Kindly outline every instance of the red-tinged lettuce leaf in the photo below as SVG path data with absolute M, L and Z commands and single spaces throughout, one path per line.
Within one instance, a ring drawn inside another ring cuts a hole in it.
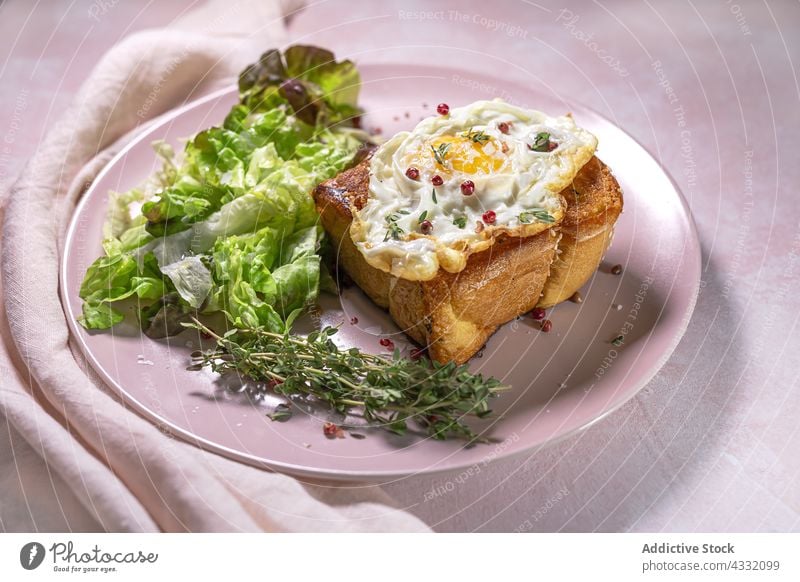
M 274 108 L 282 102 L 288 103 L 298 119 L 313 126 L 324 127 L 334 125 L 356 126 L 361 112 L 357 105 L 357 101 L 360 88 L 360 76 L 354 64 L 348 60 L 337 62 L 332 52 L 318 47 L 303 45 L 295 45 L 288 48 L 282 56 L 278 50 L 271 50 L 265 53 L 258 62 L 250 66 L 240 75 L 239 87 L 243 104 L 253 111 Z

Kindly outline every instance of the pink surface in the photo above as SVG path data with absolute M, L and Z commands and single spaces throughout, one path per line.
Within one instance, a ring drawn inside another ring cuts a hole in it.
M 797 71 L 800 15 L 796 4 L 610 2 L 565 4 L 572 16 L 561 12 L 562 4 L 546 6 L 514 2 L 460 2 L 454 16 L 443 3 L 403 2 L 359 3 L 321 2 L 297 16 L 289 26 L 297 40 L 327 45 L 362 62 L 432 62 L 474 69 L 523 83 L 542 82 L 558 93 L 589 104 L 646 145 L 672 174 L 686 196 L 697 224 L 703 252 L 702 290 L 686 335 L 662 370 L 634 400 L 585 432 L 534 454 L 440 476 L 410 478 L 385 487 L 400 502 L 440 530 L 656 530 L 785 531 L 800 528 L 800 499 L 797 419 L 800 413 L 796 282 L 800 219 L 793 190 L 800 177 L 794 154 L 800 144 Z M 7 58 L 0 72 L 0 136 L 12 139 L 11 151 L 0 162 L 6 180 L 36 145 L 47 124 L 109 42 L 139 24 L 132 3 L 121 3 L 104 17 L 103 26 L 89 30 L 85 14 L 89 3 L 72 5 L 61 22 L 39 7 L 28 23 L 29 3 L 7 2 L 0 6 L 0 21 L 23 39 L 12 51 L 4 34 Z M 49 493 L 47 471 L 32 466 L 21 481 L 38 495 L 38 510 L 16 513 L 16 527 L 89 527 L 89 523 L 57 482 Z M 154 22 L 169 20 L 179 3 L 161 2 L 147 8 Z M 4 489 L 8 507 L 25 505 L 15 476 Z M 446 13 L 429 17 L 413 11 L 442 9 Z M 619 59 L 619 67 L 608 66 L 599 56 Z M 15 443 L 20 458 L 32 455 Z M 501 23 L 494 30 L 481 16 Z M 38 59 L 49 66 L 30 67 Z

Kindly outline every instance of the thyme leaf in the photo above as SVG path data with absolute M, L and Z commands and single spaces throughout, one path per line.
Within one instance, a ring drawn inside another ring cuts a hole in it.
M 446 162 L 446 157 L 451 144 L 449 143 L 443 143 L 436 147 L 431 146 L 431 149 L 434 155 L 436 162 L 441 165 L 444 166 Z
M 484 130 L 474 131 L 471 127 L 469 131 L 461 134 L 471 140 L 472 142 L 481 144 L 489 140 L 491 138 L 485 134 Z
M 547 132 L 539 132 L 536 136 L 533 144 L 528 145 L 528 148 L 533 151 L 540 152 L 549 152 L 556 148 L 558 144 L 550 140 L 551 134 Z
M 540 222 L 551 223 L 555 222 L 555 218 L 544 209 L 533 209 L 522 212 L 518 217 L 520 222 L 524 224 L 530 224 L 535 220 Z
M 270 420 L 278 422 L 284 422 L 292 418 L 292 411 L 285 407 L 278 407 L 275 411 L 267 415 Z
M 395 240 L 400 240 L 405 231 L 396 223 L 400 218 L 399 214 L 408 214 L 408 211 L 399 210 L 397 213 L 393 213 L 385 217 L 387 224 L 387 231 L 383 241 L 386 242 L 391 238 Z

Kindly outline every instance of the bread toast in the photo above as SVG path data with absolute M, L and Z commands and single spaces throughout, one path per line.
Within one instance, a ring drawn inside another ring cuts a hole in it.
M 501 237 L 489 248 L 470 256 L 464 269 L 456 274 L 441 269 L 434 279 L 426 281 L 412 281 L 395 277 L 368 264 L 351 239 L 349 229 L 353 217 L 351 209 L 361 209 L 367 201 L 369 190 L 369 157 L 318 186 L 314 192 L 315 203 L 323 226 L 330 236 L 337 250 L 337 263 L 376 304 L 387 309 L 394 320 L 411 338 L 428 348 L 430 357 L 439 362 L 465 362 L 475 354 L 499 326 L 537 306 L 550 306 L 571 296 L 596 269 L 611 239 L 614 223 L 622 208 L 622 193 L 610 170 L 595 156 L 578 173 L 572 185 L 562 193 L 567 203 L 567 212 L 561 224 L 529 237 Z
M 562 193 L 567 203 L 567 209 L 564 219 L 557 227 L 561 234 L 557 255 L 550 267 L 550 273 L 537 306 L 547 308 L 570 298 L 595 272 L 612 240 L 614 226 L 623 206 L 623 196 L 618 183 L 607 166 L 594 156 L 577 174 L 571 187 L 566 188 Z

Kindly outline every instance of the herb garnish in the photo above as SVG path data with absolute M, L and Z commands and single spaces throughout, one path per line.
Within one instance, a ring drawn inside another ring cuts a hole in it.
M 432 438 L 441 440 L 451 436 L 477 441 L 482 439 L 463 421 L 466 416 L 473 415 L 482 418 L 491 414 L 489 399 L 510 388 L 496 379 L 469 372 L 467 365 L 441 364 L 424 358 L 416 361 L 402 358 L 397 349 L 390 358 L 363 353 L 356 348 L 339 349 L 331 338 L 339 330 L 329 327 L 311 333 L 306 337 L 269 332 L 263 328 L 238 330 L 233 329 L 220 336 L 193 317 L 192 322 L 184 325 L 216 338 L 217 344 L 215 350 L 192 353 L 194 370 L 207 366 L 217 373 L 237 373 L 257 381 L 267 382 L 276 393 L 289 397 L 309 399 L 325 403 L 341 414 L 360 416 L 372 424 L 398 434 L 406 433 L 408 421 L 413 421 L 423 427 Z
M 453 220 L 453 225 L 457 226 L 461 229 L 465 228 L 467 220 L 466 216 L 462 215 L 462 216 L 455 217 Z
M 274 421 L 279 422 L 284 422 L 292 418 L 292 411 L 284 404 L 280 404 L 273 412 L 267 415 L 267 417 Z
M 554 223 L 555 221 L 554 217 L 546 211 L 542 209 L 535 209 L 522 212 L 518 217 L 521 223 L 526 224 L 532 223 L 535 220 L 547 223 Z
M 443 143 L 436 147 L 431 146 L 431 149 L 434 155 L 436 162 L 441 165 L 444 166 L 446 162 L 446 157 L 451 144 L 449 143 Z
M 420 215 L 418 219 L 418 222 L 421 223 L 426 219 L 427 215 L 427 210 L 424 210 Z
M 530 150 L 538 152 L 547 152 L 551 151 L 557 147 L 556 143 L 550 141 L 551 134 L 547 132 L 539 132 L 536 136 L 533 144 L 528 146 Z
M 489 140 L 491 138 L 485 134 L 484 130 L 474 131 L 471 127 L 468 132 L 461 134 L 471 140 L 472 142 L 481 144 Z
M 436 204 L 438 204 L 437 195 L 436 197 L 436 192 L 435 188 L 433 189 L 432 190 L 432 201 Z
M 397 225 L 397 221 L 401 218 L 398 214 L 408 214 L 408 212 L 397 211 L 399 213 L 393 213 L 385 217 L 387 224 L 387 231 L 384 240 L 385 243 L 390 237 L 398 241 L 404 233 L 404 231 L 401 227 Z

